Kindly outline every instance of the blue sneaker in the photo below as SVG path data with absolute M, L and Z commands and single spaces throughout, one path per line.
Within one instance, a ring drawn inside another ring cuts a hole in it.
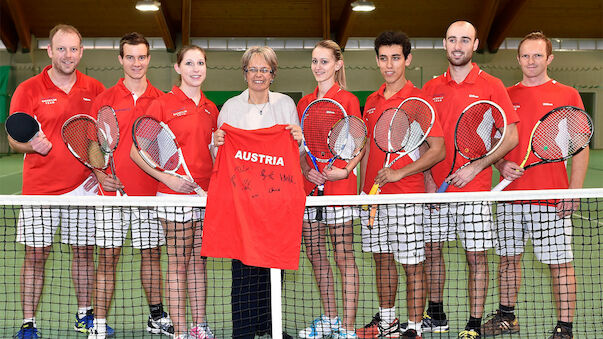
M 40 333 L 31 321 L 22 325 L 20 330 L 19 331 L 14 337 L 14 338 L 21 339 L 37 339 L 41 337 Z
M 89 310 L 85 317 L 79 318 L 77 312 L 75 318 L 74 330 L 82 333 L 89 334 L 91 329 L 93 328 L 94 322 L 94 315 L 92 310 Z M 115 335 L 115 331 L 111 327 L 107 325 L 106 336 L 111 337 Z

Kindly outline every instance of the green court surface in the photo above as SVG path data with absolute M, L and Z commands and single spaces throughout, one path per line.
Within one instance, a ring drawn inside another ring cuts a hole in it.
M 602 293 L 603 280 L 600 274 L 603 263 L 603 239 L 602 206 L 593 205 L 586 208 L 583 213 L 591 212 L 589 216 L 576 215 L 574 219 L 574 242 L 576 275 L 578 279 L 578 300 L 574 326 L 575 338 L 584 338 L 603 322 Z M 45 288 L 38 312 L 38 325 L 44 338 L 86 338 L 72 330 L 76 302 L 70 275 L 70 249 L 56 242 L 47 262 Z M 523 279 L 516 312 L 522 327 L 521 334 L 502 336 L 496 338 L 547 338 L 555 323 L 555 312 L 548 267 L 535 260 L 532 249 L 528 247 L 522 260 Z M 118 333 L 117 338 L 159 338 L 144 331 L 148 314 L 144 293 L 139 281 L 140 257 L 138 251 L 125 243 L 119 264 L 116 291 L 108 322 Z M 23 246 L 15 243 L 15 211 L 2 206 L 0 210 L 0 317 L 0 338 L 8 338 L 15 334 L 22 318 L 19 291 L 19 276 L 23 259 Z M 322 311 L 310 264 L 302 251 L 299 271 L 287 271 L 284 276 L 283 295 L 284 327 L 291 334 L 308 325 Z M 445 334 L 423 334 L 424 338 L 456 338 L 468 318 L 467 267 L 462 247 L 458 242 L 449 242 L 444 249 L 448 275 L 445 293 L 445 307 L 450 321 L 451 331 Z M 231 337 L 230 298 L 230 260 L 209 258 L 208 263 L 208 319 L 219 338 Z M 355 225 L 355 253 L 360 275 L 360 293 L 356 327 L 367 324 L 378 309 L 374 279 L 374 263 L 371 255 L 361 252 L 360 225 Z M 22 155 L 6 155 L 0 157 L 0 185 L 2 194 L 20 194 Z M 585 187 L 603 187 L 603 151 L 592 151 Z M 497 265 L 498 257 L 490 250 L 489 255 L 490 286 L 484 316 L 498 307 Z M 405 303 L 405 286 L 402 266 L 398 266 L 400 278 L 396 306 L 400 321 L 407 319 Z M 337 282 L 337 296 L 341 295 L 338 273 L 333 263 L 333 269 Z M 164 273 L 168 263 L 164 254 Z

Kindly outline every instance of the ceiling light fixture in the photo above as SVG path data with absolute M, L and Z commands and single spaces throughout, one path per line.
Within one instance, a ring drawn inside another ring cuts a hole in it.
M 137 2 L 135 6 L 137 10 L 142 11 L 158 11 L 160 6 L 160 2 L 152 0 L 141 0 Z
M 372 1 L 362 0 L 358 0 L 353 2 L 352 2 L 351 6 L 353 11 L 362 12 L 369 12 L 374 10 L 375 9 L 375 5 Z

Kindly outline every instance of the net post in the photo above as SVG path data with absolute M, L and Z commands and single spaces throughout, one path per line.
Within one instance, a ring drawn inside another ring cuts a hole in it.
M 281 269 L 270 268 L 271 304 L 272 338 L 275 339 L 282 339 L 282 314 L 281 281 Z

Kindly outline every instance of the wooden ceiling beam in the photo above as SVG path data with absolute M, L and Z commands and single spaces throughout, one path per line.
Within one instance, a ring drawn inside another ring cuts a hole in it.
M 487 39 L 488 50 L 492 53 L 496 53 L 502 43 L 505 39 L 508 32 L 513 22 L 528 0 L 515 0 L 513 1 L 509 1 L 497 17 L 493 24 Z
M 155 12 L 155 18 L 162 36 L 164 43 L 168 52 L 174 52 L 176 49 L 174 41 L 175 41 L 174 36 L 175 38 L 173 27 L 169 21 L 165 4 L 165 0 L 161 1 L 161 5 L 159 10 Z
M 491 30 L 492 24 L 494 21 L 496 14 L 498 8 L 501 0 L 485 0 L 481 11 L 480 18 L 478 22 L 476 22 L 477 36 L 479 40 L 478 52 L 482 52 L 486 47 L 487 39 Z
M 336 30 L 336 42 L 338 43 L 342 50 L 344 50 L 350 35 L 354 19 L 356 15 L 352 10 L 351 4 L 354 0 L 346 0 L 342 14 L 342 15 L 338 22 L 338 26 Z
M 191 28 L 191 0 L 182 0 L 182 45 L 184 46 L 190 44 Z
M 16 30 L 11 17 L 6 6 L 6 1 L 0 0 L 0 39 L 3 43 L 6 48 L 9 52 L 14 53 L 17 51 L 18 43 L 18 38 Z
M 8 7 L 20 42 L 22 47 L 22 51 L 26 53 L 31 50 L 31 32 L 29 26 L 22 9 L 21 5 L 20 0 L 5 0 Z
M 330 27 L 330 0 L 321 0 L 322 2 L 322 34 L 323 40 L 331 39 L 330 34 L 331 36 Z

